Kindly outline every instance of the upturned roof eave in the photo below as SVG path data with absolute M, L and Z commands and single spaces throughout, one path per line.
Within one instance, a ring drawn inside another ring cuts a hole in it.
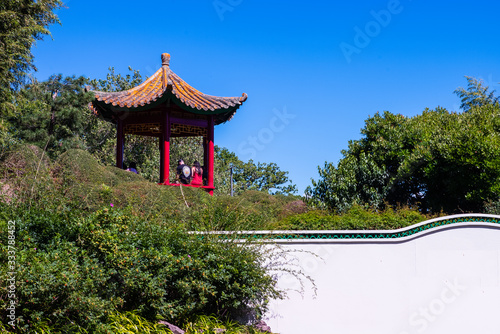
M 124 115 L 128 113 L 134 113 L 146 111 L 159 108 L 163 105 L 174 104 L 186 112 L 194 114 L 207 116 L 211 115 L 215 115 L 215 125 L 221 124 L 231 120 L 234 115 L 241 105 L 241 103 L 229 108 L 221 108 L 214 110 L 208 110 L 193 108 L 188 106 L 179 99 L 173 94 L 167 91 L 160 97 L 157 100 L 143 106 L 133 107 L 130 108 L 126 107 L 114 106 L 103 101 L 93 101 L 91 109 L 96 113 L 102 116 L 107 121 L 115 123 L 115 116 Z
M 218 115 L 216 124 L 224 123 L 232 118 L 237 110 L 248 97 L 244 92 L 241 97 L 221 97 L 204 94 L 200 92 L 188 84 L 173 72 L 169 66 L 170 55 L 166 54 L 162 54 L 162 67 L 150 77 L 139 85 L 129 90 L 118 92 L 112 92 L 92 91 L 96 97 L 91 103 L 93 111 L 103 113 L 108 115 L 103 115 L 106 120 L 112 121 L 112 114 L 121 113 L 145 111 L 156 107 L 170 99 L 174 103 L 179 107 L 184 110 L 191 113 L 203 115 Z

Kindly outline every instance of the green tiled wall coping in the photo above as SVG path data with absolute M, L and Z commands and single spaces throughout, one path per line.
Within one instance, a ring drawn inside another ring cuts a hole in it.
M 222 239 L 255 240 L 259 240 L 267 242 L 282 243 L 309 243 L 313 242 L 340 243 L 374 243 L 403 242 L 417 238 L 444 230 L 458 228 L 487 228 L 500 229 L 500 216 L 484 214 L 461 214 L 436 218 L 403 228 L 395 230 L 300 230 L 250 231 L 216 231 L 207 233 L 219 235 Z M 202 232 L 191 232 L 193 233 L 206 234 Z

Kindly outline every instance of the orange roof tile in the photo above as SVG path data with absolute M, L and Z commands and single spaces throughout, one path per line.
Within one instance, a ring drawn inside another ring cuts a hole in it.
M 220 97 L 203 94 L 188 84 L 170 69 L 169 62 L 171 56 L 165 52 L 162 56 L 162 67 L 155 73 L 145 81 L 139 85 L 129 90 L 118 92 L 110 92 L 92 91 L 95 95 L 95 99 L 89 107 L 96 113 L 103 109 L 112 110 L 111 106 L 129 109 L 144 107 L 158 100 L 168 96 L 172 96 L 179 100 L 186 108 L 189 111 L 204 114 L 217 114 L 224 113 L 226 117 L 221 121 L 227 121 L 233 116 L 239 106 L 248 98 L 244 92 L 241 97 Z

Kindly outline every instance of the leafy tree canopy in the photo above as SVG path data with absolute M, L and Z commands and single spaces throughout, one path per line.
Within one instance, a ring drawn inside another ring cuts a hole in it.
M 215 181 L 220 190 L 227 194 L 230 192 L 230 171 L 231 165 L 233 170 L 233 190 L 237 194 L 247 190 L 255 190 L 278 194 L 293 194 L 297 192 L 296 184 L 295 186 L 288 177 L 288 172 L 280 170 L 279 166 L 275 163 L 255 163 L 251 159 L 246 163 L 240 160 L 236 155 L 225 148 L 216 147 L 215 157 L 216 173 Z
M 0 114 L 4 114 L 12 111 L 14 106 L 11 102 L 13 91 L 21 87 L 24 83 L 24 79 L 29 72 L 36 69 L 33 63 L 33 55 L 30 49 L 37 40 L 42 40 L 45 36 L 50 35 L 48 28 L 51 24 L 60 22 L 54 11 L 64 6 L 61 0 L 41 0 L 37 1 L 19 0 L 2 0 L 0 3 Z
M 93 125 L 91 114 L 86 106 L 93 96 L 84 92 L 84 87 L 88 80 L 83 77 L 64 77 L 60 75 L 53 75 L 47 81 L 41 82 L 34 80 L 22 88 L 16 95 L 15 103 L 16 105 L 15 112 L 7 118 L 10 125 L 10 133 L 21 141 L 34 144 L 47 150 L 50 154 L 55 155 L 70 148 L 85 148 L 85 141 L 86 135 Z
M 381 208 L 387 205 L 406 205 L 419 208 L 422 212 L 456 212 L 483 211 L 485 202 L 498 200 L 500 193 L 500 127 L 498 98 L 493 95 L 477 80 L 468 77 L 468 90 L 459 89 L 455 92 L 462 98 L 463 113 L 449 112 L 445 109 L 439 107 L 434 110 L 426 109 L 420 116 L 408 117 L 387 112 L 368 118 L 361 132 L 363 136 L 360 140 L 350 141 L 347 150 L 343 151 L 343 157 L 337 166 L 327 162 L 323 168 L 318 168 L 320 176 L 318 181 L 312 180 L 312 187 L 308 187 L 307 192 L 313 202 L 336 211 L 344 211 L 353 205 L 357 204 Z
M 486 105 L 490 104 L 494 105 L 499 103 L 499 97 L 494 95 L 495 91 L 489 91 L 489 87 L 484 85 L 483 81 L 472 77 L 466 76 L 468 83 L 468 88 L 466 89 L 459 87 L 455 92 L 461 99 L 461 104 L 460 108 L 465 111 L 469 111 L 472 107 Z

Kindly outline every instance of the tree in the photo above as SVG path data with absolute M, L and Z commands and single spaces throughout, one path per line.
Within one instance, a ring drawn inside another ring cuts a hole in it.
M 307 195 L 315 200 L 316 205 L 334 208 L 339 211 L 345 211 L 350 208 L 353 204 L 362 203 L 377 208 L 382 207 L 384 199 L 387 194 L 386 185 L 388 174 L 385 168 L 378 166 L 363 153 L 360 156 L 348 155 L 340 161 L 338 169 L 331 163 L 325 162 L 324 168 L 318 168 L 320 179 L 319 181 L 312 180 L 313 186 L 312 190 L 309 186 L 306 191 Z M 357 181 L 364 178 L 365 182 L 359 182 Z
M 461 104 L 460 108 L 465 111 L 469 111 L 472 107 L 477 106 L 482 106 L 490 104 L 499 104 L 499 98 L 494 95 L 495 91 L 489 92 L 489 87 L 484 85 L 484 83 L 482 80 L 478 80 L 472 77 L 466 76 L 468 83 L 468 88 L 466 89 L 460 87 L 453 92 L 461 98 Z
M 10 132 L 17 138 L 25 142 L 34 144 L 46 150 L 53 156 L 70 148 L 85 148 L 85 137 L 91 125 L 87 121 L 91 115 L 87 107 L 92 98 L 92 94 L 85 93 L 84 89 L 87 79 L 83 77 L 64 77 L 61 75 L 54 75 L 44 82 L 39 82 L 35 80 L 23 87 L 16 95 L 15 102 L 16 106 L 15 111 L 8 119 L 10 126 Z
M 13 100 L 13 92 L 21 87 L 24 83 L 24 79 L 29 72 L 36 69 L 33 63 L 33 55 L 30 49 L 37 40 L 42 40 L 45 36 L 50 35 L 48 26 L 55 23 L 60 23 L 58 18 L 54 11 L 63 7 L 63 3 L 59 0 L 41 0 L 37 1 L 19 0 L 4 0 L 0 2 L 0 115 L 4 115 L 13 111 L 14 107 Z
M 276 194 L 293 194 L 297 192 L 296 186 L 288 178 L 288 172 L 280 170 L 279 166 L 275 163 L 254 163 L 252 159 L 245 163 L 240 160 L 236 155 L 225 148 L 216 147 L 215 152 L 215 184 L 219 192 L 229 194 L 230 184 L 230 174 L 229 170 L 232 164 L 233 170 L 233 174 L 234 190 L 236 194 L 246 190 L 256 190 Z
M 344 211 L 356 203 L 381 209 L 387 204 L 394 206 L 405 205 L 418 208 L 424 212 L 479 212 L 483 210 L 485 202 L 498 200 L 500 193 L 500 122 L 498 118 L 500 110 L 496 97 L 486 90 L 475 80 L 469 80 L 469 88 L 466 92 L 458 90 L 456 94 L 465 99 L 466 113 L 451 113 L 439 107 L 434 110 L 427 109 L 421 114 L 414 117 L 406 117 L 386 112 L 368 118 L 362 131 L 363 139 L 349 142 L 348 149 L 343 152 L 343 157 L 336 168 L 332 163 L 325 163 L 324 168 L 319 168 L 320 179 L 312 182 L 312 187 L 308 187 L 307 192 L 313 203 L 326 206 L 335 211 Z

